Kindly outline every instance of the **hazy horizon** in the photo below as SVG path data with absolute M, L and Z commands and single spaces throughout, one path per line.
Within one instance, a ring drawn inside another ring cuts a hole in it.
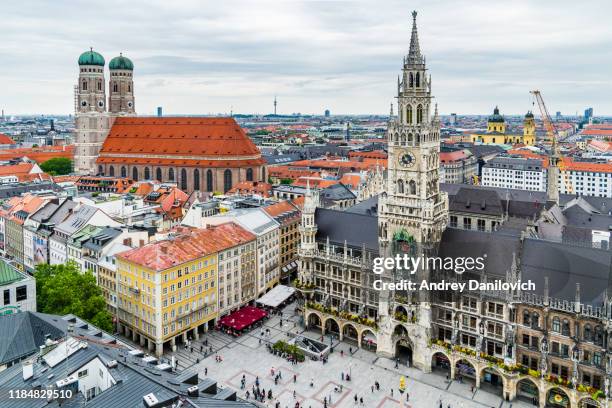
M 3 4 L 4 17 L 0 47 L 0 107 L 8 115 L 69 114 L 73 112 L 73 87 L 78 76 L 77 57 L 91 46 L 109 61 L 121 52 L 134 62 L 136 110 L 141 115 L 154 115 L 157 106 L 163 106 L 165 115 L 199 112 L 271 114 L 275 94 L 278 99 L 278 114 L 322 114 L 326 108 L 334 114 L 386 114 L 395 95 L 397 76 L 409 45 L 413 9 L 417 9 L 420 46 L 427 59 L 433 89 L 441 114 L 488 115 L 497 104 L 504 115 L 522 115 L 528 110 L 539 111 L 528 91 L 539 88 L 553 117 L 558 110 L 565 116 L 581 115 L 586 107 L 593 107 L 596 117 L 612 111 L 610 68 L 612 60 L 612 29 L 608 23 L 612 4 L 602 0 L 581 2 L 558 1 L 553 4 L 524 0 L 508 4 L 483 1 L 428 1 L 371 3 L 343 1 L 207 2 L 192 1 L 173 3 L 158 1 L 128 3 L 112 0 L 98 4 L 82 1 L 26 1 Z

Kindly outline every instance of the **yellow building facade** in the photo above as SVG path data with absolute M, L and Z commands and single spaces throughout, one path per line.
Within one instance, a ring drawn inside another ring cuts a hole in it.
M 118 331 L 158 356 L 162 355 L 165 347 L 176 351 L 177 342 L 185 344 L 189 341 L 198 339 L 200 334 L 214 327 L 219 312 L 218 277 L 218 253 L 253 239 L 252 235 L 235 224 L 230 223 L 225 225 L 197 230 L 189 230 L 171 240 L 155 242 L 117 255 L 117 319 Z
M 505 119 L 499 112 L 498 107 L 495 107 L 493 115 L 489 116 L 487 123 L 487 131 L 483 133 L 475 133 L 470 135 L 470 141 L 475 143 L 490 144 L 522 144 L 530 146 L 535 145 L 536 129 L 534 114 L 530 111 L 526 113 L 523 123 L 523 134 L 513 134 L 507 133 L 507 129 Z

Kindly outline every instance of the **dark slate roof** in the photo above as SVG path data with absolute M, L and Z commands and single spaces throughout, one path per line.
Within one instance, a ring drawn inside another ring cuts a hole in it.
M 322 208 L 317 208 L 315 215 L 315 222 L 318 228 L 316 239 L 321 242 L 325 242 L 328 237 L 331 243 L 338 245 L 344 245 L 345 239 L 348 246 L 356 248 L 362 248 L 363 244 L 371 251 L 378 252 L 378 221 L 376 216 L 372 216 L 361 214 Z
M 342 183 L 338 183 L 325 188 L 320 191 L 320 197 L 323 201 L 328 200 L 332 201 L 347 200 L 351 200 L 356 198 L 355 194 L 351 192 L 351 190 Z
M 280 165 L 290 163 L 296 161 L 298 161 L 302 159 L 301 155 L 296 153 L 292 154 L 288 154 L 266 155 L 262 156 L 266 161 L 268 165 Z
M 522 281 L 530 279 L 535 283 L 536 289 L 535 293 L 543 295 L 545 277 L 549 277 L 549 297 L 569 301 L 574 301 L 576 292 L 576 283 L 580 283 L 581 302 L 588 305 L 601 306 L 604 296 L 604 292 L 609 288 L 612 263 L 612 251 L 540 240 L 528 238 L 524 242 L 524 251 L 521 259 Z
M 0 364 L 4 364 L 32 354 L 38 351 L 40 346 L 44 344 L 47 334 L 52 341 L 65 335 L 65 331 L 48 321 L 48 319 L 40 313 L 27 312 L 18 313 L 0 316 Z
M 123 232 L 120 229 L 108 227 L 106 227 L 88 239 L 83 245 L 84 248 L 95 250 L 99 250 Z
M 255 405 L 242 401 L 234 401 L 236 397 L 235 392 L 220 391 L 216 382 L 209 378 L 199 381 L 197 373 L 176 373 L 161 371 L 137 357 L 128 354 L 128 349 L 121 347 L 110 347 L 87 341 L 86 347 L 79 347 L 70 355 L 51 367 L 42 358 L 34 364 L 33 378 L 24 380 L 22 374 L 22 366 L 18 364 L 0 372 L 0 386 L 4 389 L 30 389 L 40 385 L 43 389 L 55 383 L 94 359 L 98 358 L 108 368 L 110 375 L 118 382 L 86 403 L 87 407 L 96 408 L 120 407 L 125 408 L 143 408 L 143 396 L 152 393 L 161 401 L 175 402 L 181 400 L 185 408 L 253 408 Z M 49 402 L 45 399 L 3 399 L 2 408 L 59 407 L 57 400 Z M 64 402 L 61 406 L 65 408 L 75 408 L 84 406 L 83 396 L 79 394 L 74 398 Z M 199 393 L 197 397 L 188 397 L 187 388 L 193 385 L 198 385 Z M 108 366 L 112 360 L 117 362 L 117 366 Z M 61 342 L 57 347 L 63 350 Z M 75 338 L 69 339 L 74 345 Z
M 378 213 L 378 195 L 369 198 L 358 203 L 353 206 L 346 209 L 345 212 L 355 213 L 365 215 L 369 215 L 376 216 Z
M 20 196 L 23 194 L 30 192 L 35 192 L 48 191 L 59 192 L 64 191 L 62 187 L 54 183 L 50 182 L 41 182 L 39 183 L 29 183 L 7 184 L 0 187 L 0 199 L 4 199 L 12 197 Z
M 488 232 L 450 228 L 446 228 L 443 234 L 438 255 L 443 258 L 448 257 L 456 258 L 465 257 L 471 257 L 475 259 L 479 257 L 485 257 L 485 270 L 487 277 L 505 277 L 507 272 L 511 269 L 514 255 L 518 259 L 521 247 L 520 236 L 501 232 Z
M 503 212 L 502 204 L 500 199 L 496 192 L 488 190 L 475 189 L 467 187 L 462 187 L 455 195 L 449 198 L 449 208 L 451 212 L 459 212 L 498 216 L 502 216 Z

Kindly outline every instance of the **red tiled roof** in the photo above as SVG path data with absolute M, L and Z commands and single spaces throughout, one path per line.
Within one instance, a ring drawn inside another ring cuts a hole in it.
M 608 136 L 612 136 L 612 128 L 604 128 L 600 129 L 586 129 L 581 132 L 582 135 L 597 135 Z
M 68 158 L 72 160 L 74 155 L 74 145 L 69 145 L 67 146 L 47 146 L 36 148 L 21 148 L 0 150 L 0 160 L 20 159 L 21 158 L 26 157 L 38 163 L 42 163 L 53 158 L 60 157 Z
M 298 209 L 293 205 L 292 205 L 290 201 L 281 201 L 269 206 L 264 207 L 263 209 L 266 213 L 272 217 L 276 217 L 282 214 L 289 212 L 295 211 Z
M 249 181 L 244 181 L 236 184 L 228 191 L 228 194 L 239 194 L 243 193 L 250 194 L 257 194 L 263 197 L 271 197 L 272 188 L 271 184 L 263 182 Z
M 612 163 L 600 163 L 582 162 L 578 162 L 574 161 L 570 158 L 563 158 L 562 161 L 561 169 L 567 171 L 597 172 L 612 173 Z
M 264 164 L 264 160 L 257 148 L 233 118 L 168 117 L 121 117 L 116 119 L 102 147 L 98 163 L 115 163 L 128 162 L 136 164 L 161 164 L 182 166 L 223 167 L 237 167 Z M 163 159 L 149 156 L 168 156 Z
M 612 143 L 604 141 L 598 140 L 591 140 L 588 142 L 588 146 L 592 148 L 601 152 L 607 152 L 612 151 Z
M 465 150 L 455 150 L 457 151 L 445 152 L 440 152 L 439 156 L 440 160 L 441 163 L 445 163 L 452 162 L 460 160 L 462 160 L 468 157 L 468 155 Z
M 173 239 L 151 243 L 141 247 L 127 251 L 117 255 L 121 259 L 140 265 L 153 270 L 160 271 L 227 249 L 256 239 L 256 236 L 233 222 L 212 226 L 205 229 L 195 229 L 186 231 L 181 235 Z
M 4 145 L 7 144 L 11 145 L 16 143 L 9 137 L 9 136 L 2 133 L 0 133 L 0 144 Z

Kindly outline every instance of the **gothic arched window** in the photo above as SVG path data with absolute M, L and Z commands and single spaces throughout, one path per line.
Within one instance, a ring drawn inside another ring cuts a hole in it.
M 115 82 L 113 85 L 113 92 L 118 92 L 118 86 Z
M 594 337 L 593 342 L 597 345 L 601 346 L 603 343 L 603 335 L 601 326 L 596 326 L 594 332 Z
M 568 320 L 566 319 L 565 318 L 562 322 L 562 334 L 566 336 L 570 336 L 570 325 Z
M 528 326 L 530 326 L 531 322 L 531 315 L 529 311 L 527 310 L 526 309 L 523 313 L 523 325 Z
M 263 167 L 262 166 L 261 171 L 262 176 L 261 179 L 264 182 L 268 181 L 266 179 L 266 169 L 267 168 Z
M 200 190 L 200 174 L 198 169 L 195 169 L 194 172 L 194 190 Z
M 248 168 L 246 172 L 246 180 L 249 181 L 253 181 L 253 170 L 252 168 Z
M 417 123 L 418 124 L 422 123 L 423 117 L 423 109 L 422 105 L 419 104 L 417 107 L 416 119 Z
M 103 167 L 102 165 L 99 165 L 98 172 L 99 175 L 103 175 L 104 174 Z
M 533 328 L 538 328 L 539 326 L 539 314 L 535 312 L 534 312 L 532 316 L 532 320 L 531 325 Z
M 409 194 L 414 195 L 416 195 L 416 184 L 414 180 L 410 180 L 409 185 Z
M 408 124 L 412 124 L 413 120 L 413 109 L 411 105 L 408 105 L 407 110 L 407 122 Z
M 83 81 L 82 85 L 82 89 L 83 91 L 87 91 L 87 82 L 85 81 Z
M 226 192 L 232 188 L 232 174 L 231 170 L 227 169 L 224 172 L 224 192 Z
M 403 179 L 402 181 L 401 179 L 397 181 L 397 192 L 403 194 L 404 192 L 404 186 Z
M 122 177 L 124 178 L 127 177 L 127 170 L 125 166 L 122 166 L 120 170 L 121 176 Z
M 212 170 L 208 169 L 206 175 L 206 190 L 210 192 L 214 191 L 213 190 L 213 175 Z
M 109 169 L 109 175 L 112 177 L 116 176 L 115 175 L 115 171 L 114 166 L 110 166 Z
M 145 180 L 149 180 L 150 178 L 150 170 L 147 166 L 144 170 L 144 178 Z
M 138 171 L 136 167 L 135 168 L 134 166 L 133 171 L 132 177 L 134 181 L 138 181 Z
M 409 86 L 411 89 L 414 85 L 414 79 L 413 74 L 411 71 L 409 74 Z
M 162 172 L 161 168 L 157 168 L 156 171 L 156 180 L 160 181 L 161 183 L 162 179 Z
M 415 78 L 415 87 L 420 87 L 420 73 L 417 72 Z
M 181 172 L 181 190 L 186 191 L 187 189 L 187 173 L 185 169 L 182 169 Z
M 172 168 L 170 168 L 168 174 L 168 178 L 170 181 L 174 181 L 174 169 Z
M 583 340 L 588 341 L 592 341 L 592 329 L 590 324 L 586 324 L 584 327 L 583 332 Z
M 559 333 L 561 332 L 560 324 L 560 320 L 559 317 L 554 316 L 552 322 L 552 331 Z

